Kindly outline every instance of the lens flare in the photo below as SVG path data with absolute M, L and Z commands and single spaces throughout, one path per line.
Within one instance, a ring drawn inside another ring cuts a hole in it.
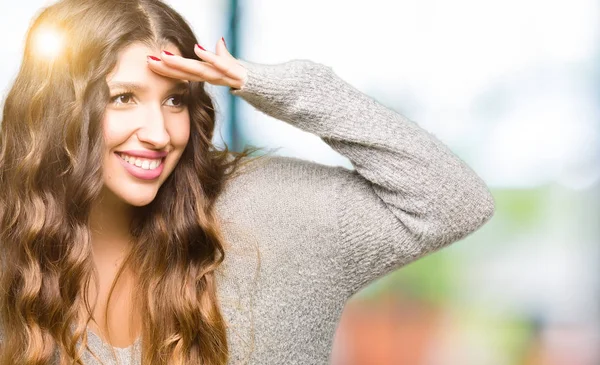
M 35 42 L 34 42 L 36 53 L 44 57 L 50 58 L 54 58 L 60 54 L 63 48 L 64 44 L 64 38 L 62 32 L 54 28 L 47 27 L 38 29 L 35 35 Z

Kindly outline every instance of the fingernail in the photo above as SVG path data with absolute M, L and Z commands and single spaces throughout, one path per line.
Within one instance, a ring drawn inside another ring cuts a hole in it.
M 221 39 L 223 42 L 225 46 L 226 47 L 227 47 L 224 37 L 221 38 Z
M 148 58 L 154 61 L 161 61 L 160 58 L 158 58 L 154 56 L 149 55 L 148 57 L 147 55 Z
M 196 44 L 196 46 L 205 51 L 207 50 L 201 46 L 202 45 Z
M 172 53 L 165 50 L 161 51 L 167 55 L 172 56 L 174 55 Z

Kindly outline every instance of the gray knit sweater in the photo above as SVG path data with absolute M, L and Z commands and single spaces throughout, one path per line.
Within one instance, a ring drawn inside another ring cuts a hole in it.
M 296 60 L 274 65 L 260 64 L 239 60 L 248 69 L 248 80 L 240 90 L 228 89 L 262 112 L 318 136 L 336 151 L 349 159 L 355 169 L 327 166 L 296 158 L 272 155 L 245 165 L 238 176 L 231 180 L 217 202 L 217 210 L 222 219 L 225 238 L 230 244 L 225 261 L 217 274 L 220 304 L 229 327 L 230 364 L 329 364 L 334 333 L 346 301 L 361 288 L 404 265 L 465 237 L 479 228 L 494 215 L 494 200 L 484 181 L 436 137 L 405 117 L 367 96 L 337 76 L 330 67 L 308 60 Z M 107 365 L 115 363 L 109 345 L 89 331 L 89 345 Z M 139 364 L 140 338 L 129 348 L 115 350 L 121 364 Z M 86 352 L 86 364 L 98 363 Z

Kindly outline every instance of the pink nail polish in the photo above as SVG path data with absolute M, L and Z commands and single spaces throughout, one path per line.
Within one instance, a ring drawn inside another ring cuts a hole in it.
M 225 46 L 226 47 L 227 47 L 224 37 L 221 38 Z
M 150 56 L 146 56 L 149 58 L 155 61 L 161 61 L 160 58 L 158 58 L 154 56 L 148 55 Z
M 205 51 L 207 50 L 201 46 L 202 45 L 196 44 L 196 46 Z
M 163 53 L 167 54 L 165 55 L 173 56 L 173 54 L 172 53 L 165 50 L 163 50 Z

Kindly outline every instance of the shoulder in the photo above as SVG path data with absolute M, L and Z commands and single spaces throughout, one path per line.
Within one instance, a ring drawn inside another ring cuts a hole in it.
M 292 230 L 302 228 L 317 229 L 324 224 L 329 228 L 336 223 L 336 211 L 339 207 L 339 187 L 350 181 L 355 180 L 355 171 L 339 166 L 326 165 L 294 157 L 274 155 L 266 155 L 255 159 L 251 157 L 240 167 L 227 183 L 216 204 L 216 208 L 220 217 L 227 221 L 256 226 L 266 225 L 265 229 L 271 232 L 285 227 Z
M 318 194 L 319 191 L 328 190 L 338 184 L 351 179 L 355 172 L 344 167 L 325 165 L 316 162 L 295 157 L 275 155 L 265 155 L 258 158 L 252 157 L 246 157 L 242 159 L 242 164 L 226 184 L 222 197 L 226 198 L 232 194 L 238 197 L 244 196 L 248 197 L 253 196 L 263 198 L 268 195 L 279 194 L 287 194 L 298 195 L 304 193 Z

